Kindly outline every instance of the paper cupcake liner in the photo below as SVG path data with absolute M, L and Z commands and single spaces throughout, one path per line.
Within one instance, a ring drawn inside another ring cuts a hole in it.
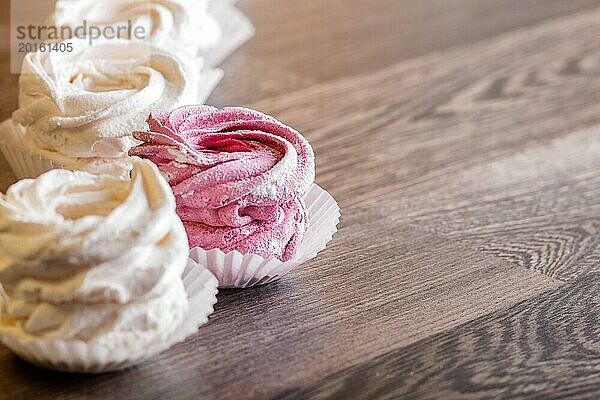
M 218 22 L 222 30 L 222 35 L 220 40 L 212 49 L 208 50 L 204 56 L 206 59 L 207 65 L 212 66 L 218 65 L 230 55 L 234 51 L 254 35 L 254 28 L 248 19 L 240 10 L 235 7 L 235 1 L 229 0 L 212 0 L 209 5 L 209 12 Z
M 30 178 L 34 178 L 52 169 L 58 168 L 62 168 L 62 165 L 56 163 L 51 160 L 32 153 L 28 150 L 23 142 L 18 126 L 10 118 L 0 124 L 0 149 L 10 166 L 13 172 L 18 179 Z
M 23 359 L 41 367 L 66 372 L 89 373 L 97 373 L 120 370 L 139 363 L 165 350 L 196 332 L 199 326 L 206 323 L 216 301 L 217 287 L 217 279 L 207 270 L 199 267 L 194 263 L 188 262 L 182 277 L 190 304 L 190 314 L 188 318 L 179 328 L 174 330 L 175 334 L 167 341 L 152 347 L 145 348 L 143 353 L 130 354 L 126 351 L 115 352 L 97 343 L 87 343 L 76 340 L 23 340 L 4 334 L 0 336 L 2 343 Z
M 255 254 L 242 254 L 236 250 L 226 253 L 219 249 L 205 250 L 199 247 L 191 248 L 190 257 L 199 267 L 206 267 L 218 278 L 220 288 L 245 288 L 268 283 L 279 279 L 299 265 L 315 257 L 317 253 L 324 249 L 336 231 L 340 216 L 340 210 L 334 198 L 327 192 L 314 183 L 304 197 L 307 208 L 309 221 L 309 226 L 304 239 L 300 244 L 295 255 L 291 260 L 284 262 L 274 257 L 265 258 Z
M 199 89 L 198 94 L 198 98 L 197 102 L 200 104 L 205 104 L 207 99 L 212 93 L 220 82 L 224 75 L 223 70 L 219 69 L 201 70 L 200 76 Z
M 128 178 L 131 166 L 126 157 L 119 159 L 73 159 L 69 164 L 67 156 L 62 156 L 66 163 L 64 164 L 59 161 L 47 157 L 43 154 L 38 154 L 30 151 L 24 141 L 23 137 L 23 133 L 24 128 L 13 122 L 11 118 L 0 123 L 0 149 L 16 177 L 19 179 L 30 178 L 35 178 L 52 169 L 64 169 L 75 170 L 79 169 L 94 173 L 110 174 L 117 177 Z

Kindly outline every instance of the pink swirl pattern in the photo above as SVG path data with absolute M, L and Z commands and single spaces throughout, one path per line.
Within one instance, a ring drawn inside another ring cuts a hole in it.
M 206 106 L 186 106 L 170 112 L 153 112 L 148 119 L 149 131 L 135 133 L 134 137 L 144 143 L 130 150 L 129 154 L 148 159 L 155 163 L 170 185 L 175 195 L 178 213 L 187 231 L 190 247 L 200 247 L 207 250 L 218 248 L 225 252 L 236 250 L 243 254 L 252 253 L 266 257 L 276 257 L 285 262 L 292 258 L 307 229 L 308 223 L 306 208 L 302 197 L 314 180 L 314 153 L 309 143 L 301 134 L 271 117 L 256 111 L 244 108 L 217 108 Z

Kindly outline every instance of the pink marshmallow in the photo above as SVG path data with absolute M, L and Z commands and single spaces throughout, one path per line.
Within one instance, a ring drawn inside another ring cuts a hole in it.
M 130 150 L 130 155 L 149 159 L 155 163 L 172 188 L 177 202 L 177 211 L 187 231 L 190 247 L 201 247 L 207 250 L 218 248 L 226 252 L 237 250 L 243 253 L 254 253 L 266 258 L 274 256 L 284 261 L 291 259 L 304 236 L 308 223 L 306 209 L 302 197 L 314 180 L 314 153 L 309 143 L 301 134 L 271 117 L 256 111 L 244 108 L 217 108 L 206 106 L 185 106 L 169 113 L 155 112 L 148 117 L 149 131 L 134 133 L 134 137 L 144 143 Z

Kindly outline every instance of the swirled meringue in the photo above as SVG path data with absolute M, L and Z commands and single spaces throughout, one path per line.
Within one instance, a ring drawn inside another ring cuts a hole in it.
M 71 0 L 59 0 L 56 5 L 54 17 L 54 23 L 58 26 L 68 26 L 74 29 L 78 26 L 82 26 L 83 22 L 101 28 L 108 26 L 115 27 L 132 27 L 130 36 L 126 30 L 122 30 L 125 39 L 147 42 L 159 48 L 166 49 L 185 58 L 189 56 L 194 57 L 201 55 L 213 47 L 218 43 L 222 33 L 221 28 L 216 20 L 208 11 L 209 0 L 116 0 L 79 0 L 75 2 Z M 143 28 L 143 34 L 138 37 L 133 33 L 136 28 Z
M 177 211 L 183 222 L 187 232 L 190 246 L 206 249 L 219 248 L 225 252 L 236 250 L 266 257 L 276 257 L 284 261 L 291 259 L 307 229 L 307 213 L 302 197 L 314 180 L 314 153 L 306 139 L 293 129 L 262 113 L 244 108 L 230 108 L 218 109 L 206 106 L 186 106 L 169 113 L 154 112 L 148 119 L 149 131 L 135 133 L 134 137 L 145 143 L 130 149 L 130 154 L 150 159 L 156 164 L 171 186 L 176 198 Z
M 81 171 L 52 170 L 35 179 L 22 180 L 10 187 L 6 195 L 0 196 L 0 280 L 8 297 L 2 304 L 0 319 L 0 333 L 17 337 L 47 340 L 60 339 L 99 343 L 113 350 L 141 351 L 169 339 L 187 316 L 189 306 L 181 275 L 186 265 L 188 252 L 184 229 L 174 210 L 175 206 L 172 193 L 154 165 L 143 160 L 133 159 L 132 179 L 127 181 L 106 175 L 94 175 Z
M 29 151 L 68 167 L 81 167 L 89 163 L 104 164 L 107 159 L 111 161 L 125 159 L 129 148 L 137 143 L 130 134 L 135 130 L 144 128 L 146 115 L 152 110 L 179 106 L 196 100 L 198 93 L 198 75 L 190 72 L 176 56 L 145 44 L 126 41 L 113 41 L 89 47 L 77 41 L 73 52 L 40 52 L 28 54 L 24 60 L 20 83 L 19 107 L 13 114 L 13 120 L 22 127 L 22 139 Z

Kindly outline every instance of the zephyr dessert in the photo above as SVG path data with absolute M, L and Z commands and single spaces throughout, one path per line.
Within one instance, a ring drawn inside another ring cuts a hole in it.
M 252 26 L 242 13 L 238 11 L 230 0 L 79 0 L 75 2 L 71 0 L 57 0 L 53 21 L 56 26 L 67 26 L 74 29 L 82 25 L 84 20 L 89 25 L 101 28 L 109 26 L 116 29 L 129 28 L 125 30 L 121 29 L 122 38 L 149 43 L 156 47 L 170 51 L 193 63 L 199 60 L 207 60 L 206 66 L 215 66 L 253 34 Z
M 176 56 L 145 44 L 126 41 L 112 41 L 91 46 L 79 45 L 71 52 L 45 52 L 30 53 L 25 57 L 20 82 L 19 108 L 13 113 L 13 119 L 3 122 L 0 134 L 0 147 L 18 178 L 34 177 L 52 168 L 80 169 L 96 173 L 127 174 L 130 167 L 127 152 L 136 143 L 131 132 L 145 128 L 145 120 L 151 109 L 176 107 L 199 99 L 199 76 L 191 71 Z
M 177 204 L 177 211 L 187 232 L 192 258 L 212 271 L 218 277 L 221 287 L 244 287 L 268 282 L 277 279 L 297 265 L 316 255 L 332 237 L 339 218 L 339 209 L 333 198 L 313 183 L 315 175 L 314 154 L 311 146 L 301 134 L 273 118 L 259 112 L 244 108 L 229 108 L 219 109 L 207 106 L 186 106 L 170 112 L 152 112 L 148 119 L 149 130 L 134 133 L 134 137 L 144 143 L 131 149 L 130 155 L 146 158 L 155 163 L 172 188 Z M 306 197 L 311 200 L 307 208 Z
M 0 340 L 24 359 L 42 366 L 60 370 L 83 372 L 98 372 L 123 368 L 159 353 L 193 333 L 212 311 L 218 282 L 208 271 L 197 268 L 187 268 L 188 258 L 187 240 L 183 226 L 175 211 L 175 201 L 170 189 L 153 164 L 134 158 L 131 181 L 107 175 L 96 175 L 81 171 L 52 170 L 35 179 L 25 179 L 11 186 L 6 194 L 0 196 L 0 280 L 5 292 L 0 308 Z

